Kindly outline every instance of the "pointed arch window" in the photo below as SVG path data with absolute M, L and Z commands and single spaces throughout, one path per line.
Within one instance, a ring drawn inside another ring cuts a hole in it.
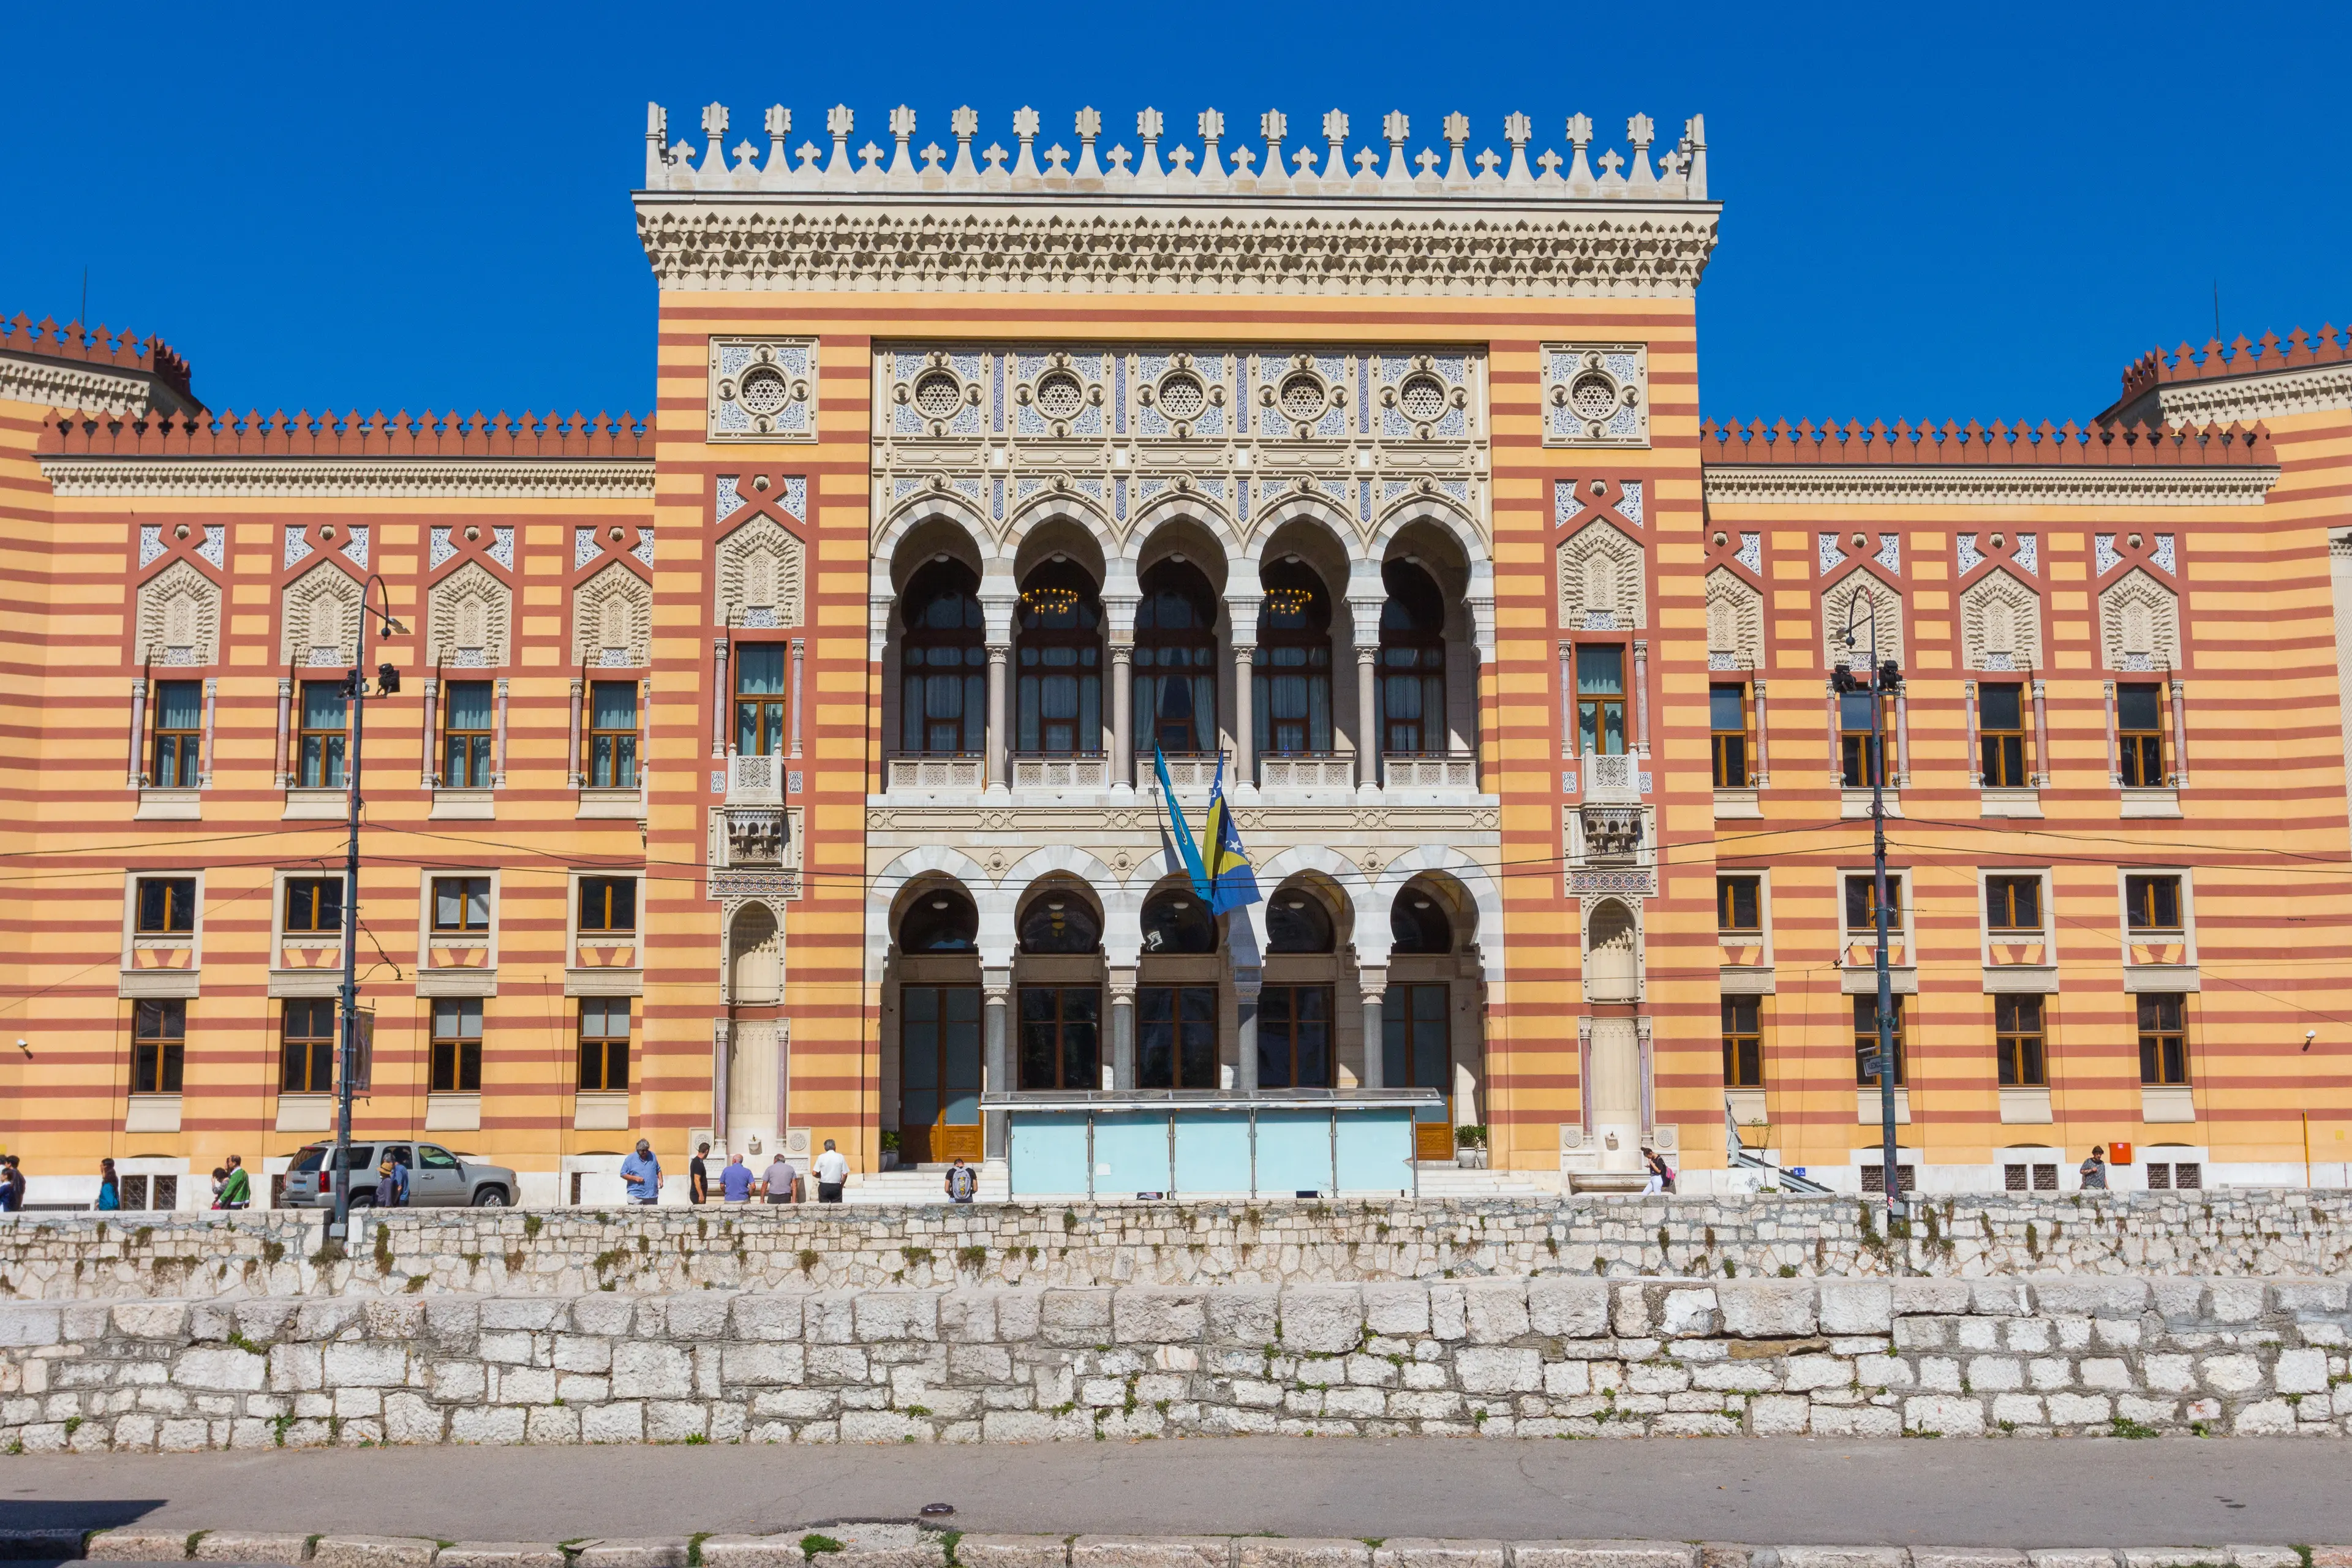
M 1387 595 L 1381 616 L 1379 704 L 1382 749 L 1386 754 L 1442 754 L 1446 752 L 1444 604 L 1434 580 L 1417 564 L 1399 560 L 1385 563 L 1382 575 Z
M 976 593 L 978 578 L 965 563 L 951 559 L 929 563 L 913 574 L 901 598 L 904 605 L 900 701 L 902 751 L 910 753 L 973 753 L 984 750 L 986 718 L 986 661 L 983 616 Z
M 1254 743 L 1258 755 L 1323 754 L 1332 750 L 1330 596 L 1320 576 L 1302 562 L 1284 561 L 1266 565 L 1262 577 L 1264 591 L 1253 669 Z
M 1192 563 L 1168 558 L 1147 569 L 1140 577 L 1132 673 L 1134 710 L 1146 728 L 1137 748 L 1139 755 L 1157 748 L 1167 753 L 1208 753 L 1218 750 L 1219 721 L 1216 672 L 1216 598 L 1204 574 Z
M 1095 583 L 1073 563 L 1048 563 L 1033 573 L 1023 589 L 1018 606 L 1016 751 L 1028 754 L 1065 756 L 1095 753 L 1101 751 L 1101 610 Z

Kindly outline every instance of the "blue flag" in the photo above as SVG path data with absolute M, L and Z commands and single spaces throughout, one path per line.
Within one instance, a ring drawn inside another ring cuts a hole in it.
M 1209 875 L 1200 848 L 1182 816 L 1165 759 L 1160 748 L 1155 744 L 1155 769 L 1165 812 L 1161 831 L 1164 855 L 1171 868 L 1181 865 L 1185 871 L 1197 896 L 1209 902 L 1213 902 Z
M 1253 869 L 1239 838 L 1223 787 L 1223 761 L 1221 755 L 1202 833 L 1209 846 L 1207 894 L 1213 917 L 1261 900 Z

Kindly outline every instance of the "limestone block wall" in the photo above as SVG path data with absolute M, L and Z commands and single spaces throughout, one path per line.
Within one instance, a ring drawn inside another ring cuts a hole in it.
M 1920 1205 L 1907 1234 L 1890 1234 L 1883 1207 L 1848 1198 L 1489 1199 L 1414 1203 L 1132 1204 L 896 1207 L 662 1207 L 602 1211 L 411 1210 L 356 1223 L 348 1253 L 326 1246 L 322 1216 L 291 1212 L 177 1219 L 45 1214 L 0 1216 L 0 1299 L 487 1293 L 900 1288 L 904 1287 L 1286 1284 L 1484 1276 L 1979 1277 L 2081 1273 L 2252 1277 L 2352 1273 L 2352 1193 L 2249 1190 L 2207 1194 L 2015 1194 L 1955 1197 Z
M 784 1442 L 1010 1442 L 1263 1433 L 1575 1436 L 2342 1433 L 2352 1431 L 2351 1309 L 2344 1281 L 2126 1279 L 1608 1281 L 1592 1278 L 1172 1289 L 1160 1287 L 424 1296 L 416 1298 L 16 1303 L 0 1306 L 0 1448 L 140 1450 L 376 1443 Z

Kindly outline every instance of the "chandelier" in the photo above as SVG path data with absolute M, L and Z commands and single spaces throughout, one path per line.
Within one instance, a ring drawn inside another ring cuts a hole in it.
M 1035 586 L 1023 591 L 1019 599 L 1020 605 L 1025 611 L 1052 616 L 1067 615 L 1076 607 L 1079 595 L 1074 589 L 1057 586 Z
M 1311 590 L 1297 587 L 1276 587 L 1266 590 L 1264 602 L 1266 609 L 1276 616 L 1303 616 L 1314 602 Z

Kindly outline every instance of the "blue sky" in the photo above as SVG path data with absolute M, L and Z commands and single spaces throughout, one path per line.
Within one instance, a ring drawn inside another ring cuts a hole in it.
M 91 318 L 164 337 L 194 362 L 197 393 L 215 406 L 644 409 L 651 394 L 655 292 L 635 237 L 627 193 L 641 177 L 645 101 L 670 104 L 676 134 L 713 98 L 733 106 L 738 134 L 774 100 L 793 108 L 796 142 L 842 100 L 877 141 L 891 105 L 915 106 L 922 144 L 966 101 L 1008 146 L 1012 110 L 1029 102 L 1063 138 L 1084 103 L 1123 133 L 1148 103 L 1187 130 L 1202 106 L 1241 126 L 1280 106 L 1297 131 L 1343 107 L 1362 143 L 1388 109 L 1410 113 L 1418 148 L 1457 107 L 1498 148 L 1503 116 L 1524 110 L 1555 147 L 1567 114 L 1586 111 L 1618 145 L 1628 113 L 1651 113 L 1666 142 L 1689 112 L 1706 113 L 1722 240 L 1700 294 L 1703 407 L 1710 417 L 2085 418 L 2112 399 L 2123 364 L 2154 343 L 2211 336 L 2217 280 L 2224 338 L 2352 318 L 2352 120 L 2342 108 L 2350 7 L 1840 5 L 1593 7 L 1551 5 L 1187 7 L 215 6 L 16 6 L 0 121 L 13 200 L 0 233 L 0 314 L 73 314 L 88 268 Z

